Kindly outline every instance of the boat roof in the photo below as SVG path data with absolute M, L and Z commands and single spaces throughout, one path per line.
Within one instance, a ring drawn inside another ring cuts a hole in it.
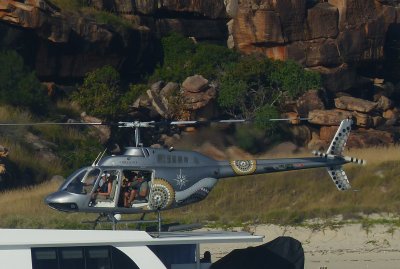
M 129 246 L 160 245 L 191 244 L 214 243 L 247 242 L 262 242 L 264 237 L 242 232 L 169 232 L 155 233 L 151 234 L 144 231 L 106 230 L 73 230 L 39 229 L 0 229 L 0 249 L 14 248 L 19 246 L 22 247 L 57 247 L 80 246 L 94 246 L 98 245 Z

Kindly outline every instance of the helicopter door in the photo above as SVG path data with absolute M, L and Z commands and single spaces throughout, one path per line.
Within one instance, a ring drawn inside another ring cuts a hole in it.
M 119 193 L 119 184 L 121 176 L 120 175 L 120 171 L 116 170 L 104 170 L 99 177 L 96 182 L 95 186 L 91 195 L 91 201 L 90 206 L 99 207 L 115 207 L 118 201 Z
M 142 207 L 148 203 L 148 198 L 150 190 L 151 183 L 153 176 L 153 172 L 146 170 L 123 170 L 123 181 L 120 189 L 120 193 L 118 206 L 130 208 L 131 207 Z

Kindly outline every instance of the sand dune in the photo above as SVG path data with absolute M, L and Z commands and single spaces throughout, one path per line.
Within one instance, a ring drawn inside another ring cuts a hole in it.
M 249 228 L 255 234 L 265 236 L 264 242 L 270 241 L 281 235 L 291 236 L 302 242 L 303 247 L 305 254 L 305 268 L 330 269 L 341 268 L 339 269 L 375 268 L 396 269 L 400 268 L 400 228 L 394 228 L 388 225 L 376 225 L 367 229 L 360 224 L 347 224 L 338 228 L 313 229 L 302 227 L 294 227 L 271 225 L 261 225 Z M 217 260 L 236 248 L 245 248 L 256 244 L 241 244 L 202 245 L 202 251 L 211 250 L 213 261 Z

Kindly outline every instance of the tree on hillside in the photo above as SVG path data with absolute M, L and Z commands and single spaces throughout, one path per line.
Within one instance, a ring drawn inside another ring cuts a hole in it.
M 292 61 L 273 61 L 261 55 L 249 55 L 241 57 L 238 61 L 225 66 L 224 71 L 219 79 L 220 87 L 218 99 L 218 103 L 224 112 L 236 118 L 253 119 L 255 124 L 245 128 L 239 127 L 235 135 L 238 143 L 242 148 L 251 151 L 255 151 L 259 150 L 260 145 L 266 136 L 270 142 L 276 139 L 276 130 L 278 126 L 277 121 L 270 121 L 271 118 L 279 118 L 279 108 L 281 103 L 285 100 L 295 98 L 307 90 L 320 87 L 320 79 L 317 73 L 309 72 L 305 71 L 301 66 Z
M 0 51 L 0 102 L 3 104 L 7 104 L 28 108 L 35 113 L 45 113 L 48 109 L 49 101 L 45 91 L 39 80 L 37 78 L 34 72 L 31 72 L 24 64 L 23 58 L 14 51 Z
M 223 70 L 223 65 L 236 61 L 240 57 L 238 53 L 225 47 L 212 44 L 202 43 L 194 43 L 193 40 L 176 33 L 173 33 L 161 40 L 162 46 L 163 60 L 157 68 L 151 78 L 154 81 L 159 80 L 172 81 L 180 83 L 189 76 L 192 76 L 198 74 L 210 80 L 216 79 L 221 71 Z
M 110 66 L 105 66 L 88 73 L 85 78 L 82 86 L 73 95 L 73 99 L 78 102 L 81 107 L 89 114 L 104 119 L 114 119 L 119 112 L 120 100 L 122 93 L 120 85 L 120 75 L 116 69 Z
M 284 100 L 295 98 L 307 90 L 320 87 L 320 78 L 317 73 L 305 71 L 303 68 L 293 61 L 288 61 L 284 62 L 271 60 L 262 56 L 251 55 L 247 56 L 242 56 L 240 60 L 225 67 L 225 71 L 220 79 L 220 89 L 218 103 L 225 112 L 231 116 L 255 120 L 258 127 L 273 130 L 276 123 L 268 121 L 268 118 L 279 116 L 278 111 L 280 103 Z

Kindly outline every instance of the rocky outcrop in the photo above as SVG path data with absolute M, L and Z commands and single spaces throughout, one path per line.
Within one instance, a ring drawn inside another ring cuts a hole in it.
M 398 128 L 400 115 L 398 107 L 393 107 L 393 101 L 390 99 L 391 95 L 386 92 L 388 96 L 380 95 L 379 99 L 375 102 L 353 97 L 348 95 L 338 96 L 335 100 L 335 109 L 325 110 L 311 110 L 308 115 L 309 122 L 319 127 L 319 131 L 315 131 L 311 140 L 308 145 L 311 147 L 316 145 L 321 146 L 321 144 L 325 150 L 336 131 L 340 121 L 346 118 L 353 118 L 355 129 L 349 139 L 348 145 L 352 147 L 360 147 L 376 145 L 386 145 L 396 143 L 399 129 Z M 382 88 L 386 88 L 383 83 Z
M 363 0 L 335 0 L 319 1 L 297 0 L 261 0 L 139 0 L 135 1 L 107 0 L 92 0 L 87 2 L 94 8 L 116 13 L 130 22 L 131 26 L 124 28 L 97 23 L 87 12 L 73 13 L 61 11 L 47 0 L 36 0 L 24 1 L 4 0 L 0 5 L 0 20 L 21 27 L 24 31 L 0 25 L 0 41 L 7 43 L 23 42 L 15 36 L 24 35 L 25 43 L 27 35 L 33 40 L 35 55 L 31 55 L 31 61 L 40 77 L 74 78 L 81 77 L 88 71 L 105 64 L 119 67 L 121 71 L 131 73 L 140 73 L 143 69 L 153 64 L 154 58 L 152 37 L 161 37 L 172 31 L 200 40 L 227 42 L 229 46 L 246 53 L 258 52 L 275 59 L 293 59 L 303 65 L 321 73 L 324 81 L 324 87 L 335 92 L 346 90 L 361 83 L 355 69 L 360 62 L 383 60 L 387 30 L 389 26 L 400 23 L 400 8 L 397 1 Z
M 398 4 L 394 2 L 367 0 L 344 0 L 310 1 L 303 0 L 293 1 L 286 0 L 278 1 L 266 0 L 262 1 L 248 0 L 239 2 L 239 7 L 229 32 L 233 41 L 233 46 L 245 53 L 260 52 L 271 58 L 278 59 L 293 59 L 307 67 L 310 67 L 322 73 L 324 78 L 326 89 L 333 91 L 342 91 L 357 85 L 358 79 L 355 73 L 355 64 L 365 61 L 383 60 L 386 35 L 389 25 L 398 23 L 399 8 L 394 5 Z
M 215 116 L 216 107 L 214 102 L 217 92 L 215 87 L 211 85 L 207 79 L 199 75 L 195 75 L 185 79 L 182 85 L 173 82 L 169 82 L 166 84 L 162 81 L 157 82 L 150 86 L 144 95 L 140 96 L 131 107 L 135 110 L 131 113 L 139 112 L 145 110 L 149 115 L 149 111 L 152 111 L 154 116 L 166 119 L 185 120 L 190 120 L 198 118 L 210 118 Z
M 159 38 L 171 32 L 179 32 L 189 37 L 193 37 L 197 40 L 211 40 L 226 41 L 227 37 L 227 29 L 226 24 L 228 16 L 224 0 L 205 0 L 201 1 L 195 0 L 184 1 L 180 0 L 145 0 L 133 1 L 103 0 L 93 0 L 90 4 L 94 7 L 101 10 L 106 10 L 110 12 L 115 12 L 123 16 L 127 19 L 136 22 L 149 28 Z
M 140 73 L 149 61 L 148 56 L 153 47 L 149 29 L 132 24 L 126 27 L 109 25 L 97 22 L 90 14 L 63 12 L 46 0 L 32 0 L 23 2 L 10 0 L 3 0 L 0 5 L 0 21 L 7 23 L 0 24 L 0 43 L 12 47 L 18 47 L 29 63 L 33 65 L 38 76 L 42 78 L 69 79 L 82 77 L 88 72 L 107 64 L 118 68 L 125 72 Z
M 36 156 L 39 158 L 44 160 L 49 163 L 53 163 L 57 161 L 60 161 L 60 158 L 54 153 L 54 149 L 58 146 L 51 142 L 44 140 L 37 136 L 32 133 L 29 132 L 25 134 L 25 142 L 31 146 L 36 152 Z

